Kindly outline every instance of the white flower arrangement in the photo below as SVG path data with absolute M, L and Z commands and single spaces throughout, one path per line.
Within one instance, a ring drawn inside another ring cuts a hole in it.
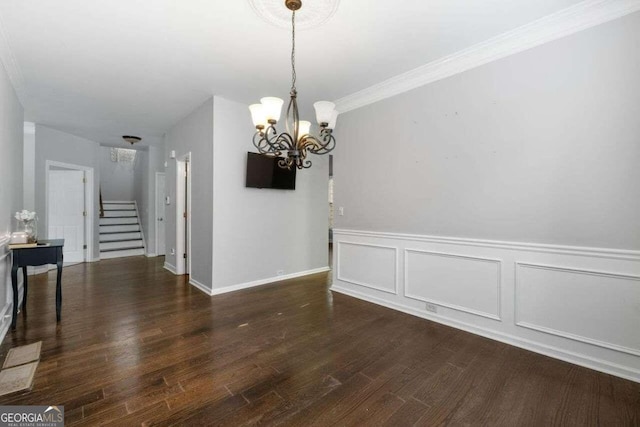
M 24 209 L 21 211 L 19 211 L 15 213 L 15 218 L 19 221 L 25 222 L 34 220 L 36 217 L 36 213 Z

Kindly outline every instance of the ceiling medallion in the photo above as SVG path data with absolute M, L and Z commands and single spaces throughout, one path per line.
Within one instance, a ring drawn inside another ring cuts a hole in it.
M 317 27 L 325 23 L 334 15 L 337 10 L 340 0 L 312 0 L 304 3 L 304 8 L 296 13 L 296 26 L 298 30 L 305 30 Z M 249 4 L 258 16 L 267 22 L 280 28 L 290 29 L 291 25 L 291 18 L 290 11 L 286 8 L 282 8 L 282 0 L 248 0 Z

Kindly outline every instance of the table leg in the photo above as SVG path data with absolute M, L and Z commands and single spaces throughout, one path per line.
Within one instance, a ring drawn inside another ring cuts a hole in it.
M 57 272 L 56 295 L 56 316 L 58 323 L 61 319 L 61 308 L 62 300 L 61 281 L 63 262 L 61 258 L 57 263 Z
M 15 330 L 16 326 L 17 314 L 18 300 L 17 277 L 18 266 L 14 265 L 12 266 L 11 275 L 12 282 L 13 298 L 12 321 L 11 326 L 12 330 Z
M 23 270 L 24 286 L 23 296 L 22 307 L 23 312 L 26 312 L 26 307 L 28 288 L 27 267 L 28 266 L 23 266 L 22 269 Z

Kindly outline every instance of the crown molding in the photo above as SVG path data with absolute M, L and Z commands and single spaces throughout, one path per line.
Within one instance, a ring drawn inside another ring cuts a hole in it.
M 10 47 L 9 41 L 4 29 L 4 24 L 0 15 L 0 61 L 4 66 L 4 68 L 10 80 L 18 98 L 24 107 L 24 89 L 25 87 L 23 75 L 18 63 Z
M 520 52 L 624 16 L 640 10 L 640 0 L 587 0 L 577 4 L 464 49 L 428 63 L 422 66 L 341 98 L 335 101 L 337 110 L 341 113 L 347 112 L 408 91 Z

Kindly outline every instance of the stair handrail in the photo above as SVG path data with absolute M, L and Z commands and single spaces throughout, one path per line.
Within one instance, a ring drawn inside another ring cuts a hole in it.
M 99 193 L 99 200 L 100 216 L 101 218 L 104 217 L 104 209 L 102 195 L 101 188 L 100 186 Z

